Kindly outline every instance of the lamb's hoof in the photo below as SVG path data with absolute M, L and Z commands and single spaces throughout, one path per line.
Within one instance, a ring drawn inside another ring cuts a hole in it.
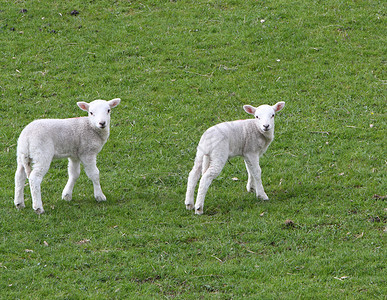
M 23 203 L 17 203 L 19 204 L 15 204 L 15 205 L 17 209 L 21 209 L 25 208 L 25 204 Z
M 42 208 L 37 208 L 36 210 L 35 208 L 35 213 L 39 215 L 44 213 L 44 209 Z
M 186 208 L 187 210 L 191 210 L 194 209 L 194 205 L 192 204 L 186 204 Z
M 97 202 L 102 202 L 106 201 L 106 197 L 103 195 L 101 196 L 96 196 L 95 198 Z
M 64 194 L 66 195 L 62 195 L 62 199 L 66 201 L 71 201 L 72 199 L 72 195 L 68 194 Z
M 198 215 L 202 215 L 203 213 L 203 208 L 201 207 L 199 208 L 195 208 L 195 214 Z
M 267 195 L 263 196 L 258 196 L 258 199 L 260 199 L 264 201 L 269 201 L 269 199 Z

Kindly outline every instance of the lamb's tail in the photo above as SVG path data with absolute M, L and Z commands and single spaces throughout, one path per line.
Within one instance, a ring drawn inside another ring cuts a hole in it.
M 32 170 L 31 167 L 31 160 L 29 155 L 28 144 L 20 143 L 19 141 L 17 148 L 17 159 L 18 165 L 23 167 L 25 172 L 27 176 L 28 179 Z

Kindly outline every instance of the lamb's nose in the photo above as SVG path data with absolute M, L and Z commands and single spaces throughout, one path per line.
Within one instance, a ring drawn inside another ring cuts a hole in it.
M 106 121 L 103 121 L 99 122 L 100 127 L 103 128 L 106 126 Z
M 266 130 L 267 131 L 268 130 L 270 125 L 263 125 L 265 131 Z

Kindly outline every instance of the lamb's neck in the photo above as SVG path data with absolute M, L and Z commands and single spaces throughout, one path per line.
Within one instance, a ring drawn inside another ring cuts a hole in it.
M 93 125 L 89 122 L 88 121 L 87 126 L 90 128 L 87 130 L 90 130 L 96 134 L 101 140 L 104 144 L 106 142 L 109 136 L 110 132 L 110 128 L 108 127 L 102 128 L 98 128 Z
M 272 129 L 271 131 L 267 132 L 262 131 L 261 133 L 264 138 L 266 139 L 267 143 L 269 143 L 269 144 L 273 141 L 274 137 L 274 133 Z
M 110 132 L 110 131 L 109 127 L 106 127 L 102 129 L 98 128 L 96 128 L 95 131 L 101 139 L 102 140 L 104 141 L 102 142 L 106 142 L 109 136 Z

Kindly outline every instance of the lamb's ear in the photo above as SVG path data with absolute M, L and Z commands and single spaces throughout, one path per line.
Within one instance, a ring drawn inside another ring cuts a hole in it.
M 78 107 L 82 110 L 85 111 L 87 111 L 88 113 L 89 109 L 89 104 L 85 102 L 77 102 Z
M 120 98 L 117 98 L 113 99 L 109 101 L 108 102 L 109 106 L 112 108 L 116 107 L 120 102 L 121 100 Z
M 253 115 L 255 114 L 256 108 L 250 105 L 244 105 L 243 107 L 246 112 Z
M 283 109 L 285 105 L 285 102 L 280 102 L 276 103 L 273 107 L 274 111 L 277 112 Z

